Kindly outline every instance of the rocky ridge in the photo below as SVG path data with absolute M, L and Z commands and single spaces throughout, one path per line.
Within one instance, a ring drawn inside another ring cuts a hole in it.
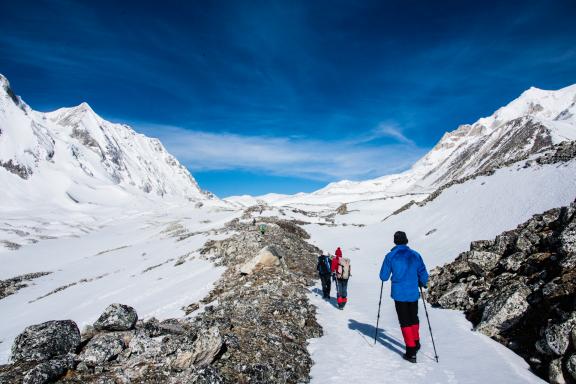
M 441 195 L 445 190 L 455 185 L 462 184 L 468 181 L 484 176 L 492 176 L 497 170 L 505 167 L 509 167 L 517 163 L 517 166 L 524 168 L 549 164 L 554 164 L 565 163 L 576 158 L 576 141 L 565 141 L 550 147 L 548 147 L 536 154 L 525 154 L 519 158 L 512 159 L 468 176 L 450 181 L 435 190 L 424 199 L 420 201 L 412 200 L 381 220 L 384 221 L 390 217 L 397 215 L 413 206 L 417 206 L 421 207 L 431 202 Z
M 312 362 L 306 347 L 308 338 L 321 336 L 322 331 L 315 319 L 315 309 L 309 302 L 307 285 L 312 284 L 315 274 L 315 260 L 319 250 L 307 243 L 308 234 L 294 222 L 265 217 L 255 225 L 238 220 L 231 221 L 218 233 L 231 235 L 223 240 L 208 241 L 201 251 L 204 257 L 226 267 L 226 271 L 210 294 L 199 303 L 192 303 L 184 309 L 187 317 L 160 321 L 153 318 L 144 320 L 140 319 L 133 308 L 120 304 L 111 304 L 95 322 L 80 333 L 75 323 L 69 320 L 53 321 L 28 327 L 16 340 L 12 350 L 12 363 L 0 367 L 0 382 L 5 383 L 187 383 L 307 383 Z M 258 225 L 266 224 L 265 235 L 259 234 Z M 245 265 L 252 266 L 247 272 Z
M 503 233 L 492 240 L 475 241 L 470 245 L 470 250 L 462 253 L 451 263 L 435 269 L 431 272 L 428 300 L 431 304 L 441 307 L 462 310 L 475 329 L 507 346 L 525 359 L 536 374 L 552 383 L 576 383 L 576 271 L 576 201 L 569 206 L 550 210 L 535 216 L 515 229 Z

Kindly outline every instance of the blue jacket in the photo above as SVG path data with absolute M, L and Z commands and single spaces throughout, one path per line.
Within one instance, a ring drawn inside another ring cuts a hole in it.
M 391 296 L 395 301 L 408 302 L 418 301 L 419 297 L 419 283 L 426 285 L 428 281 L 428 273 L 421 256 L 406 245 L 397 245 L 386 255 L 380 271 L 380 280 L 387 281 L 392 274 L 392 283 Z

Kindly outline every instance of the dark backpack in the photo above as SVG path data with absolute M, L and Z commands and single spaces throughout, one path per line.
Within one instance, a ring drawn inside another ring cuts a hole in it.
M 330 260 L 329 260 L 328 256 L 322 255 L 318 257 L 318 262 L 317 269 L 320 274 L 330 274 L 331 272 Z

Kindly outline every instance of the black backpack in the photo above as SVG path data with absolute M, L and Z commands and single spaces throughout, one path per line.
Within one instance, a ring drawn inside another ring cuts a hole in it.
M 328 256 L 322 255 L 318 257 L 318 262 L 317 269 L 320 274 L 329 274 L 331 273 L 331 269 L 330 260 Z

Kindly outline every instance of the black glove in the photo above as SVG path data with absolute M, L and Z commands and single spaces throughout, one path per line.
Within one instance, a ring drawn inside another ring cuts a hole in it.
M 427 284 L 425 284 L 419 281 L 419 287 L 425 289 L 427 289 Z

